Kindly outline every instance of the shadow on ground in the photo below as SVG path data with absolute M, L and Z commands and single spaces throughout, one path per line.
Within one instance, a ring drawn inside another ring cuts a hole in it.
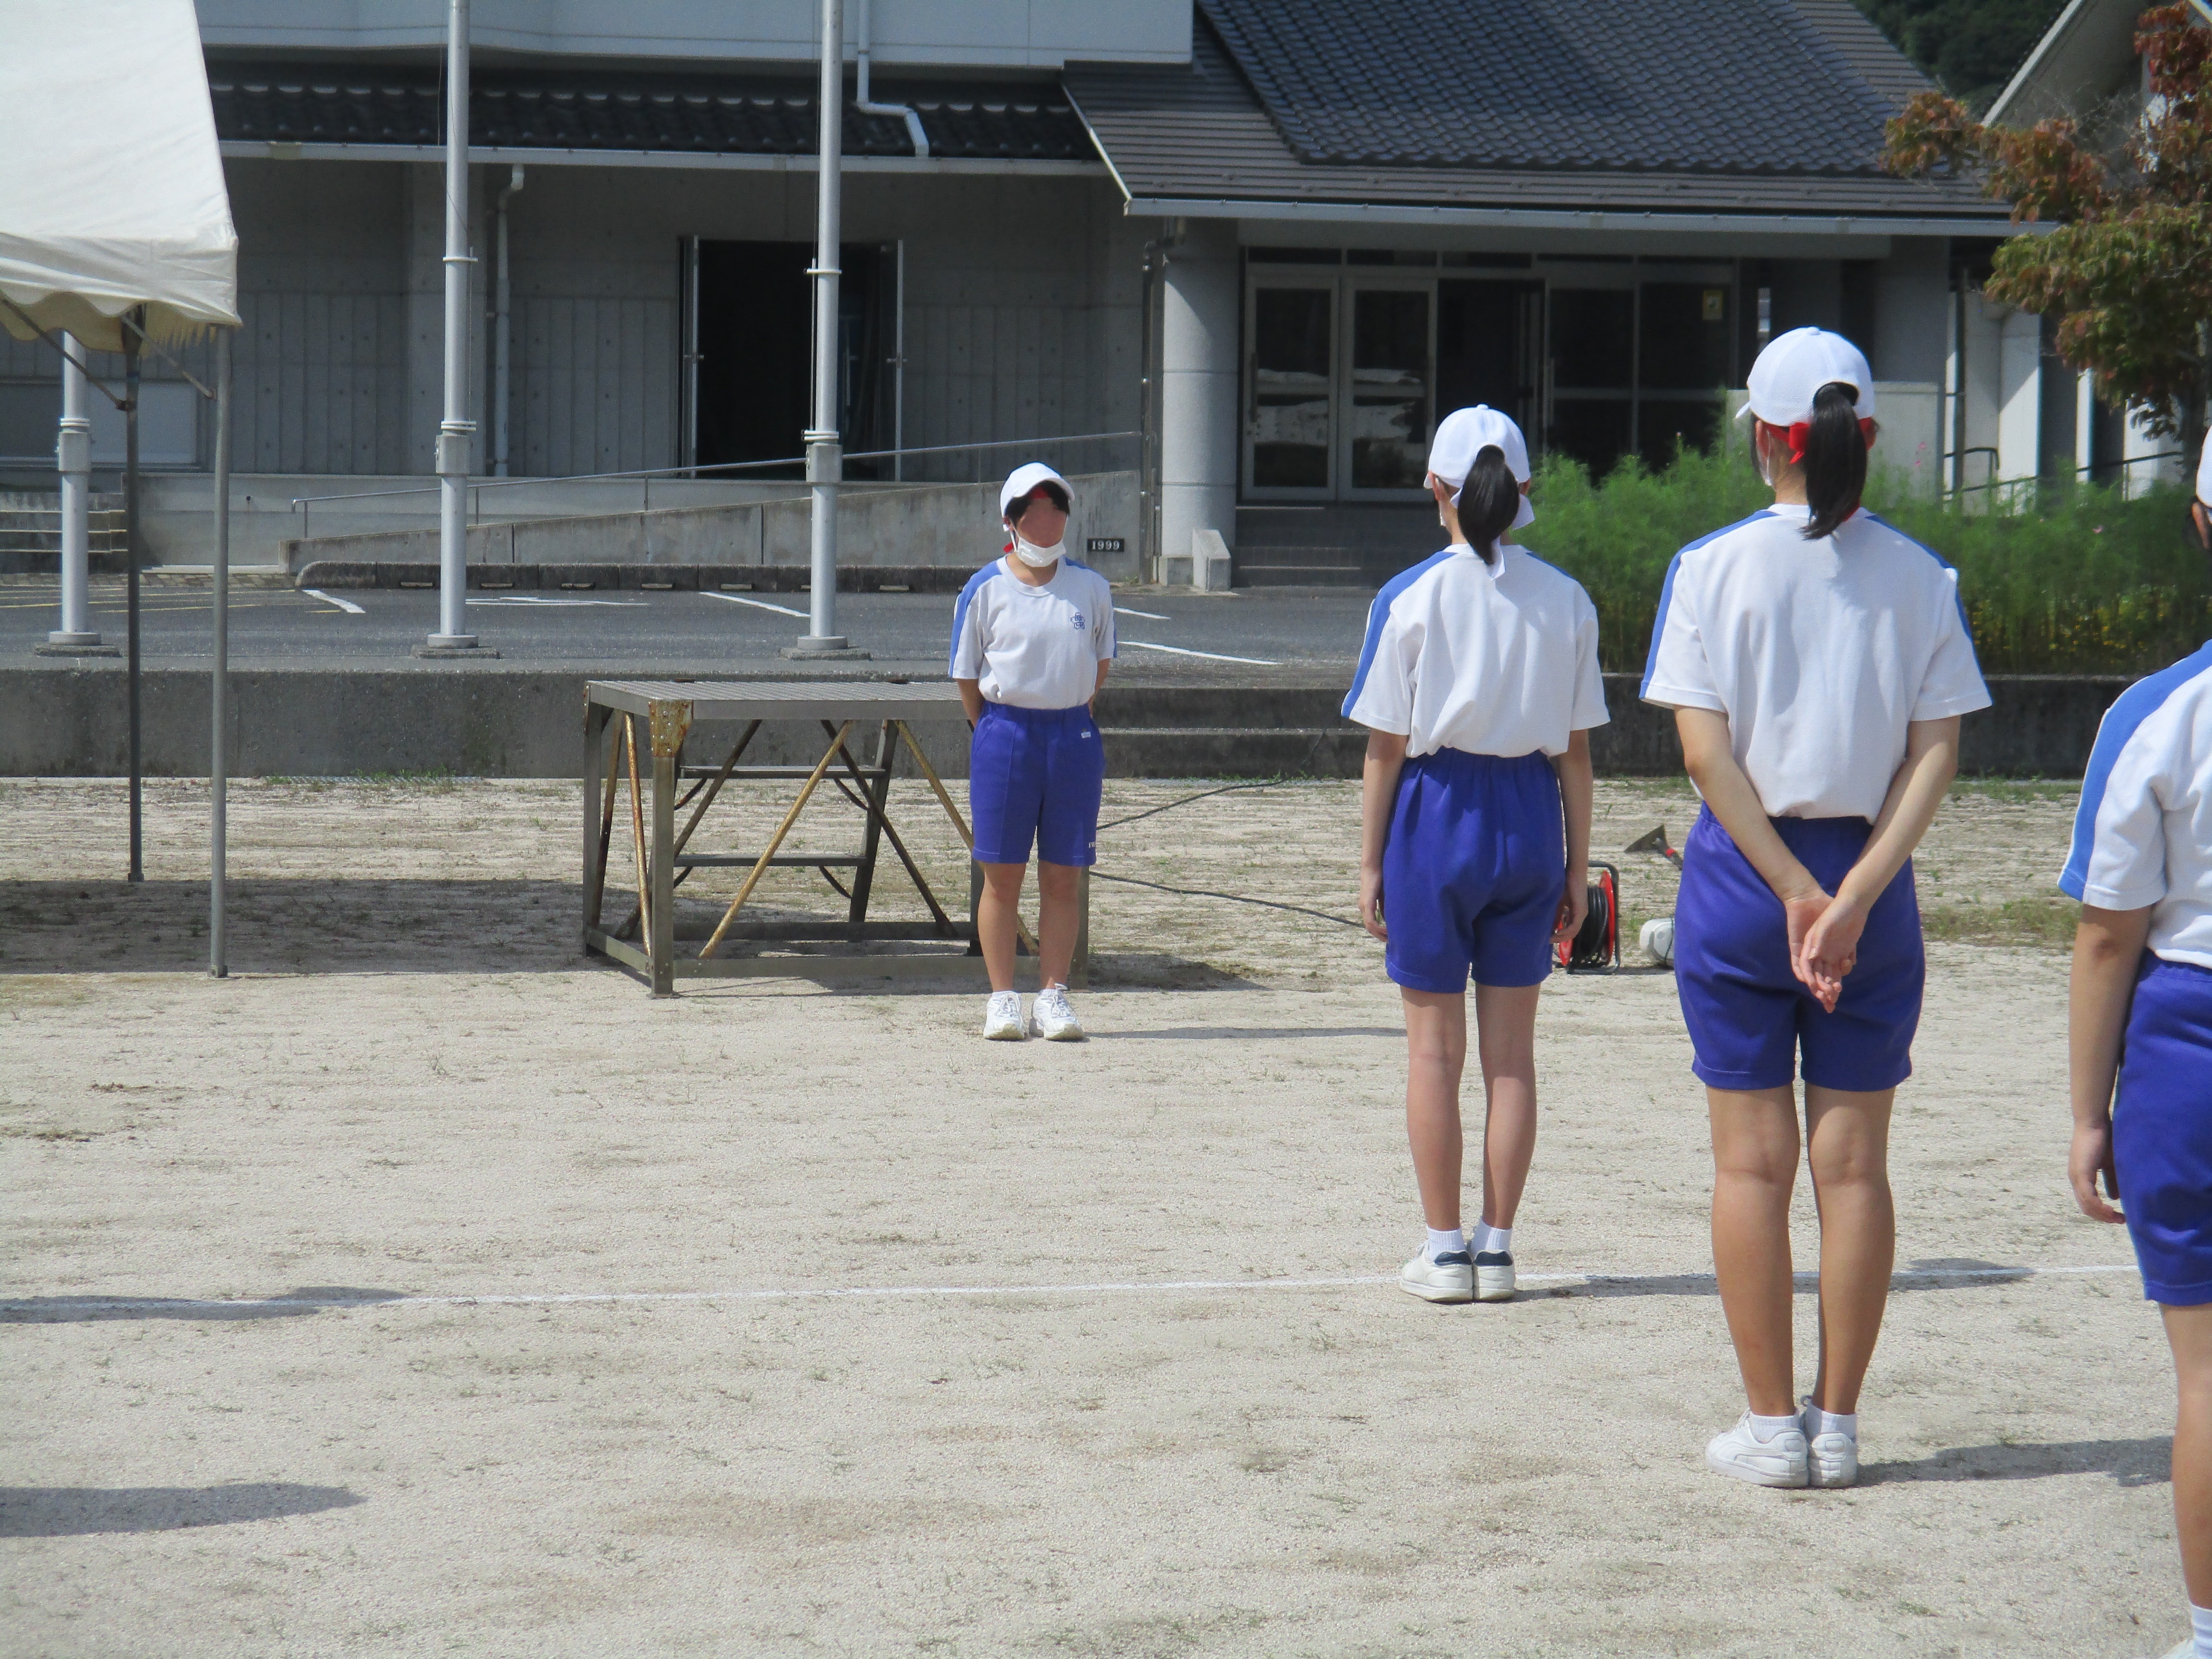
M 1859 1479 L 1860 1485 L 1911 1482 L 1958 1482 L 2024 1480 L 2086 1474 L 2105 1474 L 2126 1488 L 2161 1484 L 2170 1480 L 2171 1437 L 2164 1436 L 2126 1440 L 2104 1440 L 2045 1443 L 1996 1443 L 1947 1449 L 1921 1459 L 1862 1464 Z
M 306 1286 L 258 1301 L 101 1296 L 56 1296 L 9 1298 L 0 1302 L 0 1324 L 64 1323 L 149 1320 L 240 1321 L 297 1317 L 329 1309 L 376 1304 L 403 1298 L 404 1291 L 337 1286 Z
M 580 950 L 581 889 L 564 880 L 352 879 L 234 880 L 228 889 L 228 963 L 234 973 L 623 973 L 616 964 Z M 0 882 L 0 984 L 9 975 L 205 971 L 208 962 L 208 887 L 204 882 L 26 881 Z M 1162 953 L 1102 953 L 1092 959 L 1092 982 L 1103 988 L 1247 989 L 1253 981 L 1194 960 Z M 829 957 L 819 976 L 832 984 L 868 974 L 866 956 Z M 828 913 L 755 902 L 744 913 L 757 921 L 825 920 Z M 682 921 L 704 939 L 722 908 L 686 899 Z M 944 988 L 969 991 L 982 986 L 980 963 L 947 967 Z M 635 908 L 611 892 L 606 920 L 619 926 Z M 680 988 L 689 995 L 715 981 L 694 980 Z
M 0 1538 L 40 1538 L 168 1531 L 306 1515 L 361 1504 L 367 1500 L 345 1488 L 267 1482 L 228 1484 L 205 1487 L 85 1488 L 0 1487 Z

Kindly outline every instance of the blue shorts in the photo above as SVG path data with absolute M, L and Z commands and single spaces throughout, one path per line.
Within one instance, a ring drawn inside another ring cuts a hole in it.
M 1027 865 L 1033 841 L 1041 861 L 1086 867 L 1093 865 L 1105 767 L 1103 741 L 1087 705 L 1048 711 L 988 702 L 972 737 L 969 791 L 977 861 Z
M 1893 1087 L 1911 1075 L 1910 1049 L 1921 1011 L 1926 960 L 1911 862 L 1874 903 L 1836 1009 L 1828 1012 L 1790 970 L 1784 908 L 1709 810 L 1702 811 L 1686 841 L 1675 921 L 1675 969 L 1680 1000 L 1694 1048 L 1693 1073 L 1712 1088 L 1746 1091 L 1790 1085 L 1802 1048 L 1803 1078 L 1811 1085 L 1843 1091 L 1875 1091 Z M 1865 817 L 1802 818 L 1771 819 L 1786 846 L 1831 894 L 1863 851 L 1872 829 Z
M 1444 994 L 1464 994 L 1470 974 L 1478 984 L 1505 988 L 1540 984 L 1553 966 L 1552 935 L 1565 885 L 1565 839 L 1557 773 L 1542 752 L 1506 758 L 1446 749 L 1407 761 L 1401 774 L 1383 857 L 1383 905 L 1388 933 L 1385 962 L 1389 978 L 1406 988 Z
M 2191 963 L 2169 962 L 2145 952 L 2129 1018 L 2112 1117 L 2113 1145 L 2122 1202 L 2148 1299 L 2163 1305 L 2191 1306 L 2212 1302 L 2212 971 Z

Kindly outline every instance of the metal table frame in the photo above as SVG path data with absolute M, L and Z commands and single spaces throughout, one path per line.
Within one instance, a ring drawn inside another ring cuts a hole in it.
M 674 995 L 676 979 L 818 972 L 826 964 L 857 960 L 804 954 L 720 958 L 714 954 L 726 942 L 941 941 L 963 946 L 957 954 L 933 951 L 860 957 L 871 971 L 950 966 L 980 958 L 974 923 L 981 868 L 972 862 L 969 914 L 963 921 L 947 912 L 890 820 L 887 798 L 902 744 L 968 846 L 973 834 L 909 725 L 916 720 L 963 718 L 957 689 L 949 683 L 711 682 L 590 682 L 586 688 L 583 771 L 583 946 L 645 975 L 655 996 Z M 758 854 L 690 853 L 688 847 L 721 789 L 732 778 L 804 781 L 765 849 Z M 738 913 L 770 867 L 814 867 L 848 903 L 845 921 L 739 921 Z M 676 953 L 674 893 L 693 868 L 746 867 L 748 876 L 696 958 Z M 853 854 L 784 853 L 784 842 L 825 779 L 865 817 L 862 845 Z M 819 722 L 829 744 L 813 766 L 739 764 L 765 720 Z M 637 909 L 611 929 L 602 925 L 617 799 L 627 773 Z M 882 846 L 887 841 L 932 913 L 927 921 L 871 921 L 866 915 Z M 740 733 L 719 765 L 685 765 L 684 751 L 696 726 L 737 724 Z M 1088 884 L 1085 879 L 1071 981 L 1079 988 L 1088 978 Z M 877 726 L 874 755 L 866 766 L 851 751 L 854 727 L 865 723 Z M 650 793 L 641 777 L 639 749 L 650 746 Z M 1022 927 L 1018 948 L 1034 957 L 1036 944 Z M 687 804 L 693 809 L 679 831 L 675 815 Z M 849 888 L 830 872 L 850 869 Z

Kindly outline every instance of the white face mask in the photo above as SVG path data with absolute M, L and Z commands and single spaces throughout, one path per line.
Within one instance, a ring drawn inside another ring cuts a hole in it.
M 1057 562 L 1061 556 L 1059 547 L 1044 548 L 1028 542 L 1017 529 L 1013 531 L 1013 553 L 1023 563 L 1033 568 L 1043 568 Z

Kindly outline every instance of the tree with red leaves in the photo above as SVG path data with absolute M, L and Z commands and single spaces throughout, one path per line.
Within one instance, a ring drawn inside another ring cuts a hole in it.
M 2057 348 L 2069 367 L 2093 371 L 2098 396 L 2140 412 L 2150 433 L 2179 436 L 2192 456 L 2202 441 L 2212 367 L 2212 33 L 2185 3 L 2148 9 L 2137 21 L 2136 49 L 2144 57 L 2148 99 L 2118 143 L 2096 147 L 2072 118 L 2049 119 L 2026 130 L 1982 125 L 1957 100 L 1937 93 L 1917 94 L 1887 127 L 1884 167 L 1902 176 L 1978 169 L 1989 196 L 2011 202 L 2014 223 L 2053 225 L 2048 233 L 2016 236 L 2000 246 L 1984 292 L 1995 301 L 2057 319 Z

